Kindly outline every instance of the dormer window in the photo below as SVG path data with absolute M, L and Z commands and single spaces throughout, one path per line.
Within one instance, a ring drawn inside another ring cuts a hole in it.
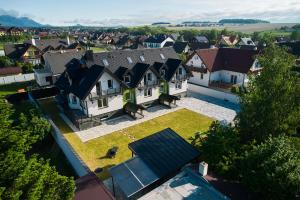
M 108 66 L 109 64 L 107 60 L 108 59 L 106 59 L 101 60 L 103 61 L 104 66 Z
M 127 57 L 127 59 L 130 65 L 131 64 L 133 63 L 133 62 L 131 58 L 132 57 Z
M 145 60 L 144 56 L 141 55 L 140 58 L 142 62 L 145 62 Z
M 160 54 L 160 57 L 163 59 L 165 59 L 165 56 L 162 54 Z
M 129 83 L 130 83 L 130 76 L 129 75 L 125 75 L 124 78 L 124 82 Z
M 160 74 L 163 78 L 165 75 L 165 69 L 162 69 Z
M 178 69 L 179 76 L 180 75 L 184 74 L 183 73 L 183 71 L 181 67 Z

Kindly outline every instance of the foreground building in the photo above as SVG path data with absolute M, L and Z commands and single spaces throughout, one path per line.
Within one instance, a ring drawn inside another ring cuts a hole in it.
M 187 90 L 187 80 L 189 74 L 186 68 L 178 58 L 176 52 L 171 48 L 131 50 L 121 50 L 109 52 L 95 53 L 91 51 L 87 51 L 81 59 L 73 59 L 67 64 L 65 70 L 55 84 L 60 89 L 62 94 L 60 97 L 61 101 L 66 107 L 70 111 L 69 116 L 75 125 L 82 129 L 101 124 L 101 120 L 120 114 L 124 111 L 136 118 L 136 114 L 143 116 L 142 111 L 147 107 L 160 102 L 166 102 L 170 103 L 179 99 L 178 97 L 186 96 Z
M 196 149 L 170 128 L 168 128 L 141 139 L 127 145 L 132 152 L 133 157 L 126 161 L 110 168 L 109 171 L 112 177 L 114 195 L 121 199 L 139 199 L 143 200 L 162 199 L 171 200 L 194 199 L 229 199 L 217 191 L 198 174 L 186 168 L 187 166 L 196 162 L 200 155 L 199 151 Z
M 193 76 L 189 79 L 189 83 L 191 83 L 202 86 L 207 87 L 219 87 L 224 89 L 229 88 L 234 85 L 243 86 L 247 86 L 248 78 L 248 74 L 257 74 L 261 69 L 259 64 L 255 57 L 259 52 L 255 50 L 240 49 L 232 48 L 213 48 L 211 49 L 201 49 L 194 52 L 187 61 L 186 64 L 192 72 Z

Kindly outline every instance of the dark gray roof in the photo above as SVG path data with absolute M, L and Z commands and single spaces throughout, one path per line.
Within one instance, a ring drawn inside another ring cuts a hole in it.
M 17 60 L 21 58 L 21 57 L 27 50 L 31 45 L 29 44 L 6 44 L 8 45 L 4 45 L 4 49 L 5 55 L 12 59 L 13 59 Z
M 45 63 L 48 63 L 51 68 L 51 70 L 54 75 L 63 73 L 65 69 L 65 66 L 73 59 L 82 59 L 80 58 L 84 55 L 85 51 L 69 50 L 67 51 L 54 51 L 46 52 L 43 56 Z
M 166 39 L 169 37 L 166 35 L 153 35 L 155 36 L 151 36 L 144 41 L 144 42 L 149 43 L 161 43 Z
M 124 67 L 128 69 L 132 69 L 137 63 L 143 63 L 147 64 L 152 65 L 156 62 L 165 63 L 169 57 L 170 58 L 178 59 L 178 56 L 172 47 L 167 48 L 146 49 L 126 50 L 119 50 L 108 52 L 94 53 L 93 56 L 93 61 L 90 63 L 93 64 L 104 65 L 103 60 L 106 59 L 109 65 L 104 67 L 109 69 L 112 73 L 115 73 L 119 68 L 120 67 Z M 127 60 L 128 56 L 130 59 L 131 57 L 132 63 L 129 63 L 128 58 Z M 143 56 L 145 60 L 146 61 L 141 61 L 141 56 Z M 165 59 L 162 58 L 160 54 L 162 54 L 163 55 Z
M 180 54 L 183 53 L 184 49 L 185 51 L 186 46 L 188 46 L 188 42 L 175 42 L 173 46 L 173 47 L 175 51 L 175 52 Z
M 205 43 L 209 43 L 209 39 L 208 41 L 207 37 L 203 36 L 195 36 L 194 38 L 193 36 L 193 41 L 196 42 Z
M 69 45 L 66 39 L 40 39 L 42 40 L 35 39 L 35 41 L 34 39 L 35 43 L 34 47 L 35 46 L 42 51 L 49 46 L 53 47 L 54 49 L 58 49 L 57 48 L 62 46 L 66 48 L 68 48 Z M 29 40 L 24 43 L 32 44 L 33 45 L 32 40 Z M 73 43 L 72 41 L 71 43 Z
M 152 135 L 131 143 L 128 145 L 135 155 L 135 157 L 109 169 L 110 174 L 112 175 L 113 179 L 118 185 L 127 197 L 138 197 L 142 193 L 148 192 L 149 188 L 153 188 L 152 186 L 164 179 L 174 175 L 183 167 L 198 157 L 201 154 L 191 145 L 170 128 L 167 128 Z

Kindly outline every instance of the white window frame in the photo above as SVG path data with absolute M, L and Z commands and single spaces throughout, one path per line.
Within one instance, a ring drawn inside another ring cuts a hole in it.
M 164 61 L 165 57 L 161 52 L 160 56 Z
M 126 83 L 130 83 L 131 82 L 131 78 L 130 75 L 124 75 L 124 82 Z M 126 78 L 128 78 L 128 81 L 126 81 Z
M 108 82 L 107 83 L 108 89 L 113 89 L 114 83 L 113 85 L 113 81 L 114 80 L 110 79 L 106 81 Z M 111 86 L 110 88 L 109 82 L 111 82 Z
M 200 73 L 200 79 L 203 80 L 204 78 L 204 73 Z
M 145 59 L 143 55 L 142 56 L 141 54 L 140 59 L 143 63 L 144 61 L 145 63 Z
M 108 106 L 108 98 L 101 98 L 103 99 L 98 99 L 97 101 L 98 109 L 107 108 Z M 103 102 L 106 102 L 106 105 L 104 105 L 105 103 Z M 101 105 L 100 103 L 101 101 Z M 100 105 L 102 106 L 99 106 Z
M 72 95 L 72 104 L 77 104 L 77 97 L 74 95 Z
M 152 88 L 146 88 L 144 91 L 144 97 L 151 97 L 152 95 Z
M 181 89 L 182 89 L 182 83 L 183 82 L 179 81 L 175 83 L 175 89 L 178 89 L 176 90 Z

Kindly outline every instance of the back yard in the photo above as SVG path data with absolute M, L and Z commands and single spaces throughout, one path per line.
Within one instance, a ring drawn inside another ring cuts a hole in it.
M 140 139 L 168 127 L 173 129 L 189 142 L 190 142 L 189 138 L 194 135 L 194 133 L 207 130 L 213 120 L 207 117 L 186 109 L 182 109 L 130 127 L 89 141 L 84 143 L 78 137 L 61 118 L 59 114 L 59 111 L 53 99 L 45 99 L 39 101 L 42 108 L 53 120 L 60 129 L 68 141 L 91 170 L 101 167 L 105 170 L 97 175 L 102 179 L 106 179 L 109 175 L 107 169 L 112 166 L 120 163 L 130 158 L 132 154 L 128 148 L 128 144 L 133 141 Z M 118 146 L 119 150 L 115 158 L 111 159 L 106 157 L 107 151 L 114 146 Z

